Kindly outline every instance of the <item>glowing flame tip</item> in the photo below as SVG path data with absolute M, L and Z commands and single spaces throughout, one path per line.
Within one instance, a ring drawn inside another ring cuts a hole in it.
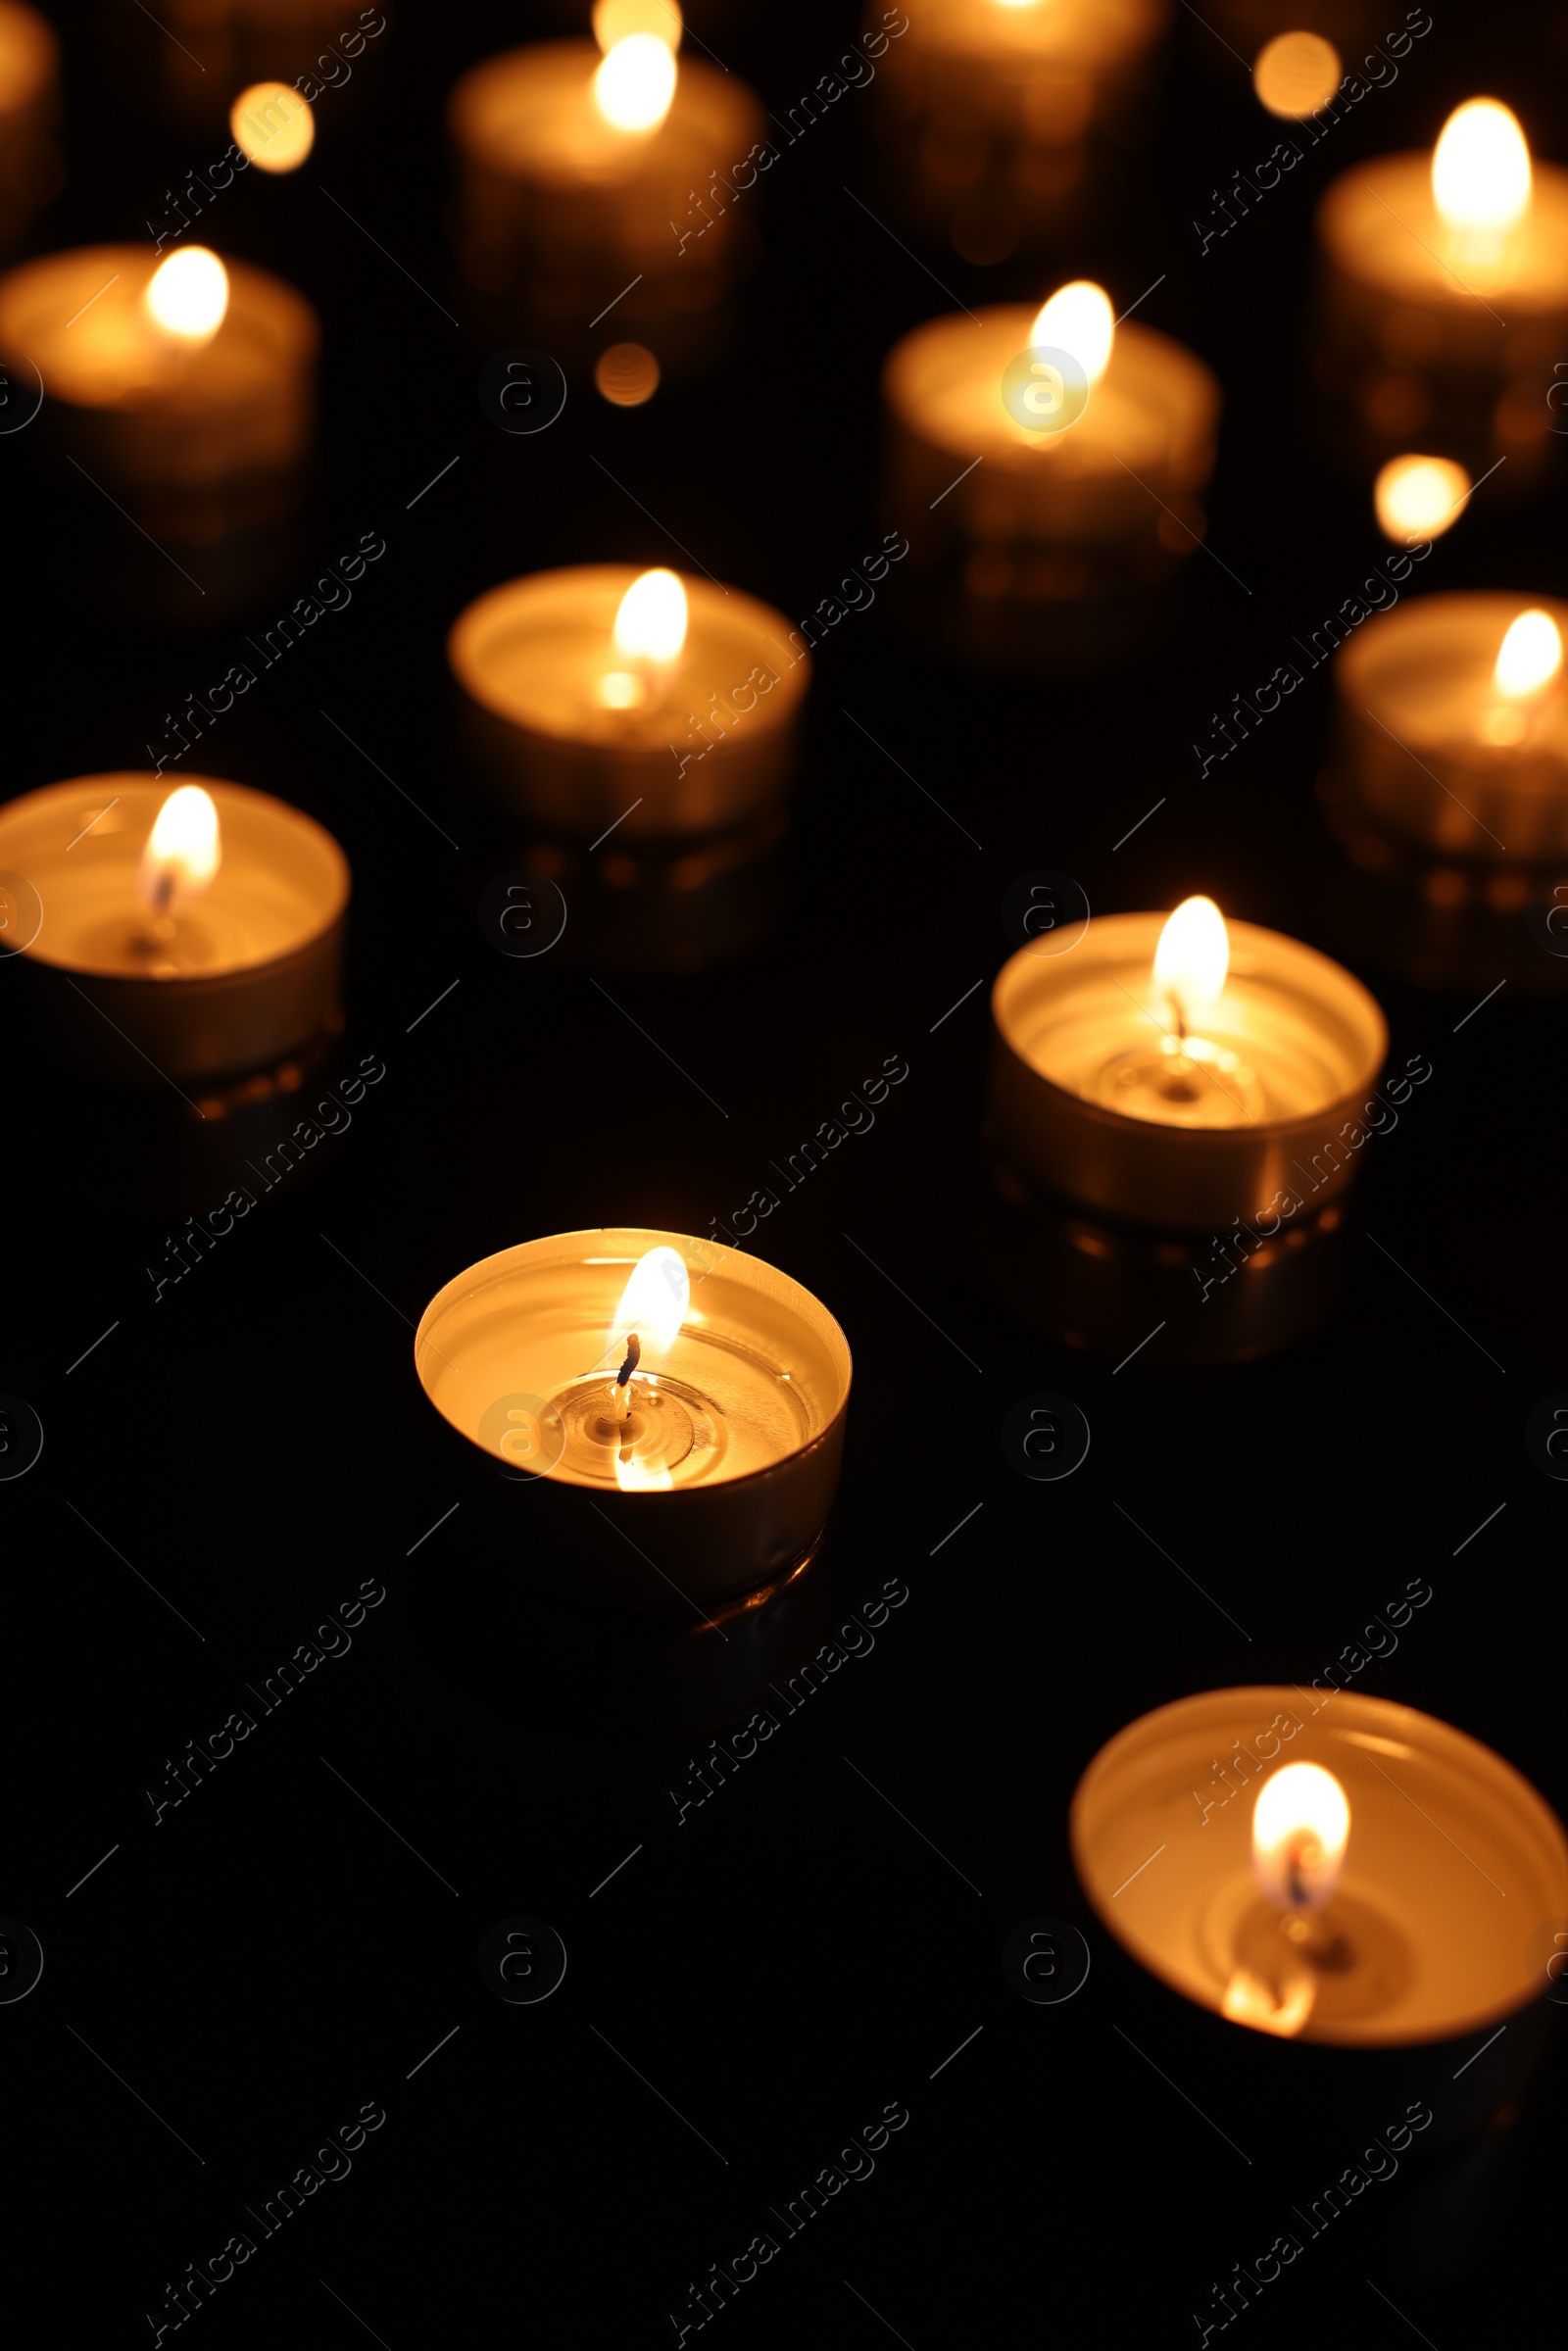
M 1343 1786 L 1332 1773 L 1315 1764 L 1292 1764 L 1273 1774 L 1256 1796 L 1252 1824 L 1252 1868 L 1260 1889 L 1283 1910 L 1319 1909 L 1330 1898 L 1338 1880 L 1349 1833 L 1349 1807 Z
M 222 322 L 230 299 L 227 272 L 218 255 L 206 247 L 194 246 L 174 253 L 161 264 L 148 283 L 144 300 L 151 316 L 163 330 L 187 342 L 202 342 L 211 337 Z
M 1031 328 L 1030 347 L 1062 349 L 1078 361 L 1090 385 L 1098 381 L 1108 364 L 1114 340 L 1115 325 L 1112 305 L 1102 288 L 1093 281 L 1079 280 L 1063 285 L 1043 305 Z
M 1432 156 L 1433 199 L 1446 223 L 1452 229 L 1498 232 L 1514 224 L 1530 207 L 1532 189 L 1532 171 L 1528 145 L 1519 122 L 1509 109 L 1493 99 L 1477 99 L 1460 106 L 1445 125 Z

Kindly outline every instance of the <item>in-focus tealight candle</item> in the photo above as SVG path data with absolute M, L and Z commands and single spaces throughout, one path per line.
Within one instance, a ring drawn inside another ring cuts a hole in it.
M 1212 466 L 1221 396 L 1211 371 L 1181 345 L 1135 320 L 1117 325 L 1105 291 L 1088 280 L 1064 285 L 1038 311 L 1010 305 L 932 319 L 898 343 L 884 367 L 888 514 L 908 536 L 916 569 L 951 583 L 972 609 L 984 633 L 1006 609 L 1030 614 L 1041 648 L 1050 644 L 1054 607 L 1100 599 L 1159 580 L 1199 545 L 1205 523 L 1200 501 Z
M 1376 828 L 1439 857 L 1459 859 L 1485 867 L 1543 865 L 1568 857 L 1568 684 L 1562 671 L 1568 603 L 1494 592 L 1427 595 L 1375 617 L 1336 654 L 1334 671 L 1342 740 L 1360 809 Z
M 1477 477 L 1506 455 L 1511 462 L 1498 487 L 1510 491 L 1549 451 L 1552 418 L 1544 401 L 1553 363 L 1568 347 L 1568 171 L 1532 159 L 1517 119 L 1494 100 L 1478 98 L 1450 117 L 1432 154 L 1398 154 L 1356 166 L 1332 182 L 1318 209 L 1318 236 L 1324 264 L 1323 327 L 1315 345 L 1319 383 L 1329 402 L 1350 405 L 1363 453 L 1383 458 L 1418 439 L 1463 461 Z
M 415 1341 L 416 1371 L 432 1404 L 462 1437 L 518 1479 L 555 1495 L 554 1528 L 571 1530 L 567 1576 L 582 1575 L 584 1597 L 606 1581 L 644 1607 L 717 1598 L 788 1573 L 808 1558 L 820 1537 L 837 1484 L 851 1378 L 850 1348 L 835 1319 L 799 1284 L 747 1253 L 706 1241 L 635 1228 L 605 1228 L 526 1243 L 482 1260 L 449 1282 L 427 1306 Z M 514 1522 L 520 1558 L 539 1549 L 537 1494 L 522 1494 Z
M 315 820 L 268 794 L 202 776 L 176 786 L 145 774 L 111 772 L 48 786 L 0 807 L 0 943 L 22 968 L 0 971 L 0 985 L 26 987 L 17 1008 L 18 1027 L 46 1056 L 84 1073 L 137 1086 L 223 1077 L 264 1067 L 341 1026 L 341 966 L 350 872 L 339 846 Z
M 640 574 L 626 565 L 586 565 L 528 575 L 492 590 L 462 612 L 449 637 L 449 662 L 463 695 L 466 728 L 479 767 L 496 794 L 519 814 L 574 840 L 593 841 L 613 824 L 619 842 L 735 830 L 776 796 L 789 770 L 795 723 L 811 670 L 808 656 L 789 643 L 790 625 L 779 612 L 735 589 L 662 568 Z
M 459 164 L 458 245 L 466 275 L 479 299 L 490 298 L 498 321 L 524 313 L 555 337 L 550 348 L 571 362 L 587 356 L 601 314 L 614 306 L 600 344 L 633 335 L 655 343 L 665 367 L 686 355 L 745 258 L 745 238 L 737 233 L 732 181 L 754 188 L 767 122 L 759 102 L 738 77 L 699 59 L 678 55 L 679 9 L 595 11 L 597 40 L 539 43 L 492 58 L 466 73 L 452 92 L 447 118 Z
M 1004 965 L 993 990 L 992 1132 L 1004 1164 L 1051 1196 L 1143 1227 L 1177 1233 L 1221 1232 L 1303 1189 L 1305 1168 L 1323 1151 L 1327 1170 L 1312 1188 L 1320 1204 L 1344 1193 L 1356 1163 L 1338 1139 L 1374 1085 L 1387 1050 L 1387 1029 L 1376 1002 L 1351 975 L 1310 947 L 1250 924 L 1225 922 L 1211 901 L 1187 900 L 1173 914 L 1098 915 L 1069 953 L 1046 954 L 1026 945 Z
M 1102 1925 L 1145 1970 L 1200 2009 L 1272 2037 L 1361 2050 L 1456 2043 L 1491 2033 L 1540 1997 L 1546 1984 L 1532 1969 L 1531 1938 L 1568 1910 L 1568 1844 L 1553 1811 L 1512 1765 L 1463 1733 L 1413 1708 L 1352 1692 L 1336 1692 L 1317 1707 L 1289 1686 L 1219 1690 L 1165 1705 L 1122 1730 L 1092 1761 L 1073 1797 L 1069 1827 L 1078 1879 Z

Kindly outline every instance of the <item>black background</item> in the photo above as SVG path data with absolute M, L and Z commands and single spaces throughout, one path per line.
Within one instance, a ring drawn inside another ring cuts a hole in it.
M 910 2113 L 876 2164 L 713 2323 L 736 2343 L 1125 2339 L 1191 2341 L 1211 2281 L 1263 2247 L 1311 2174 L 1288 2098 L 1246 2169 L 1231 2148 L 1225 2074 L 1172 2088 L 1119 2038 L 1104 1967 L 1063 2007 L 1027 2007 L 1003 1981 L 1000 1946 L 1020 1920 L 1075 1908 L 1063 1828 L 1072 1786 L 1102 1739 L 1151 1705 L 1230 1682 L 1311 1679 L 1417 1573 L 1435 1594 L 1367 1687 L 1431 1710 L 1500 1748 L 1560 1806 L 1561 1495 L 1525 1454 L 1528 1412 L 1561 1386 L 1560 1009 L 1511 985 L 1482 1011 L 1360 964 L 1390 1015 L 1393 1062 L 1425 1053 L 1435 1075 L 1365 1158 L 1348 1297 L 1327 1328 L 1277 1360 L 1201 1374 L 1069 1354 L 1008 1318 L 973 1279 L 966 1228 L 987 1038 L 990 981 L 1008 883 L 1039 865 L 1080 876 L 1097 910 L 1164 906 L 1200 888 L 1233 913 L 1334 948 L 1341 875 L 1311 797 L 1329 719 L 1322 674 L 1201 783 L 1189 744 L 1356 584 L 1381 551 L 1364 488 L 1318 469 L 1303 356 L 1311 204 L 1359 156 L 1429 142 L 1452 105 L 1485 89 L 1516 106 L 1540 154 L 1564 154 L 1562 12 L 1444 12 L 1400 71 L 1205 259 L 1189 219 L 1278 135 L 1221 42 L 1179 10 L 1157 138 L 1119 173 L 1104 226 L 1052 272 L 921 251 L 956 299 L 1035 299 L 1066 273 L 1100 278 L 1204 355 L 1226 389 L 1209 544 L 1184 566 L 1179 645 L 1130 675 L 999 684 L 910 655 L 896 571 L 821 652 L 808 716 L 785 920 L 765 946 L 717 974 L 611 980 L 612 1004 L 561 958 L 504 959 L 474 919 L 483 885 L 514 858 L 456 768 L 442 638 L 468 598 L 516 572 L 584 560 L 699 563 L 799 616 L 876 544 L 876 369 L 894 338 L 951 299 L 844 190 L 870 188 L 866 101 L 852 97 L 786 153 L 755 200 L 764 248 L 719 374 L 622 413 L 579 380 L 550 432 L 508 438 L 485 416 L 444 229 L 443 94 L 468 63 L 559 24 L 514 6 L 410 7 L 318 109 L 317 154 L 291 180 L 243 174 L 204 233 L 297 283 L 326 326 L 317 556 L 381 531 L 386 557 L 186 764 L 284 794 L 331 827 L 355 868 L 348 1047 L 387 1063 L 353 1124 L 156 1304 L 148 1272 L 197 1196 L 156 1223 L 125 1213 L 113 1102 L 74 1190 L 56 1180 L 47 1097 L 11 1079 L 8 1279 L 1 1382 L 42 1414 L 44 1456 L 1 1495 L 9 1788 L 0 1906 L 42 1937 L 44 1980 L 4 2021 L 13 2277 L 38 2341 L 150 2340 L 141 2314 L 369 2099 L 386 2126 L 192 2321 L 202 2340 L 269 2341 L 671 2341 L 666 2314 L 891 2100 Z M 526 1510 L 503 1543 L 461 1494 L 412 1367 L 411 1323 L 454 1272 L 521 1238 L 607 1221 L 704 1233 L 894 1053 L 908 1080 L 768 1221 L 763 1251 L 831 1306 L 856 1353 L 849 1448 L 823 1577 L 848 1609 L 902 1576 L 910 1595 L 860 1658 L 682 1826 L 670 1796 L 716 1722 L 638 1735 L 600 1662 L 605 1626 L 528 1631 Z M 143 765 L 164 714 L 235 659 L 236 623 L 194 637 L 99 616 L 25 433 L 4 444 L 7 794 L 104 767 Z M 1411 2253 L 1390 2184 L 1240 2324 L 1287 2340 L 1520 2339 L 1550 2259 L 1560 2049 L 1540 2082 L 1506 2197 Z M 40 247 L 144 234 L 166 188 L 222 145 L 172 131 L 96 23 L 65 35 L 69 182 L 39 227 Z M 156 1829 L 144 1791 L 367 1577 L 388 1594 L 330 1664 Z M 1420 583 L 1564 593 L 1561 488 L 1522 508 L 1494 484 L 1434 554 Z M 777 110 L 828 70 L 857 27 L 848 10 L 712 10 L 694 26 Z M 1087 1464 L 1061 1485 L 1027 1484 L 1003 1456 L 1001 1423 L 1035 1389 L 1076 1398 L 1094 1429 Z M 478 1981 L 480 1937 L 520 1913 L 555 1925 L 570 1965 L 547 2005 L 504 2006 Z M 1345 2159 L 1390 2117 L 1346 2106 Z

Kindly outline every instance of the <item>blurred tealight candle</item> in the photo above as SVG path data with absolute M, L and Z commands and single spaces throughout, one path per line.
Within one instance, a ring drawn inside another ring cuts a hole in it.
M 1486 867 L 1544 865 L 1568 857 L 1568 689 L 1562 672 L 1568 603 L 1490 592 L 1424 596 L 1375 617 L 1334 657 L 1341 735 L 1358 807 L 1376 829 L 1435 856 Z
M 17 1021 L 45 1057 L 91 1075 L 139 1086 L 220 1078 L 261 1068 L 341 1026 L 341 965 L 350 872 L 339 846 L 316 821 L 268 794 L 204 777 L 174 788 L 150 774 L 113 773 L 54 784 L 0 806 L 0 945 L 22 967 L 3 981 L 24 987 Z
M 761 106 L 737 76 L 677 52 L 682 28 L 678 7 L 612 0 L 594 11 L 595 41 L 546 42 L 505 53 L 470 70 L 452 91 L 447 118 L 459 164 L 458 244 L 466 274 L 478 296 L 491 298 L 497 320 L 517 318 L 517 304 L 552 329 L 568 360 L 585 358 L 601 316 L 613 305 L 615 332 L 662 328 L 662 358 L 679 357 L 734 276 L 746 250 L 732 216 L 736 194 L 755 188 L 766 125 Z
M 1333 182 L 1318 208 L 1318 235 L 1324 263 L 1324 314 L 1316 360 L 1320 386 L 1330 401 L 1350 404 L 1365 447 L 1376 454 L 1419 435 L 1480 472 L 1505 455 L 1514 461 L 1500 487 L 1516 489 L 1524 466 L 1546 456 L 1551 421 L 1543 387 L 1568 344 L 1568 171 L 1533 160 L 1517 119 L 1497 101 L 1470 100 L 1449 118 L 1432 154 L 1390 155 L 1353 168 Z
M 53 29 L 39 12 L 15 0 L 0 0 L 0 244 L 9 244 L 24 230 L 34 210 L 54 193 L 61 176 L 60 161 L 50 135 L 59 108 L 59 44 Z
M 811 669 L 807 652 L 789 647 L 790 625 L 780 613 L 736 590 L 660 567 L 637 575 L 628 565 L 589 565 L 532 574 L 492 590 L 462 612 L 450 634 L 447 656 L 462 694 L 468 741 L 485 781 L 513 810 L 570 839 L 592 841 L 613 826 L 618 841 L 721 832 L 742 826 L 777 794 L 789 770 L 795 723 Z
M 984 613 L 1012 604 L 1030 614 L 1042 647 L 1051 640 L 1051 608 L 1158 581 L 1199 544 L 1205 525 L 1200 500 L 1212 466 L 1221 394 L 1211 371 L 1182 345 L 1139 322 L 1115 323 L 1109 297 L 1090 280 L 1061 287 L 1037 313 L 1013 304 L 932 319 L 901 340 L 884 366 L 889 517 L 907 533 L 917 568 L 945 579 Z
M 984 264 L 1000 262 L 1022 241 L 1061 227 L 1065 211 L 1082 199 L 1097 150 L 1130 145 L 1157 48 L 1172 16 L 1169 0 L 906 0 L 897 9 L 872 7 L 860 46 L 876 65 L 872 114 L 887 158 L 887 197 L 929 228 L 948 235 L 965 259 Z
M 313 308 L 287 283 L 245 263 L 226 264 L 203 246 L 179 246 L 161 261 L 145 246 L 104 245 L 58 253 L 24 264 L 0 279 L 0 358 L 18 385 L 42 384 L 45 428 L 75 469 L 67 479 L 93 485 L 89 497 L 114 499 L 160 545 L 183 540 L 209 549 L 226 532 L 275 522 L 297 503 L 313 439 L 318 324 Z

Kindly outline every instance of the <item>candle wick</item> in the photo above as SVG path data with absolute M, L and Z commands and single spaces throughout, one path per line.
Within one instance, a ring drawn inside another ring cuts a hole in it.
M 626 1416 L 629 1421 L 632 1408 L 632 1400 L 629 1385 L 630 1380 L 639 1363 L 641 1350 L 639 1336 L 628 1333 L 625 1357 L 616 1377 L 616 1387 L 626 1389 Z

